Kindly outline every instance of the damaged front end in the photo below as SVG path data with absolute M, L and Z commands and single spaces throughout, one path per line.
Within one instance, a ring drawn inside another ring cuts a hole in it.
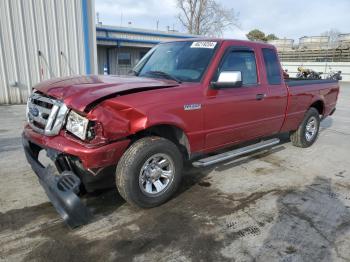
M 81 182 L 77 175 L 70 171 L 64 171 L 59 175 L 55 175 L 54 167 L 50 165 L 45 168 L 38 160 L 40 148 L 23 137 L 22 140 L 26 157 L 33 170 L 38 177 L 40 183 L 44 189 L 49 199 L 59 214 L 70 228 L 74 228 L 87 223 L 92 218 L 92 214 L 88 208 L 82 202 L 78 196 Z
M 90 211 L 79 198 L 82 193 L 115 187 L 115 167 L 131 141 L 129 135 L 135 131 L 130 123 L 130 119 L 134 120 L 140 127 L 144 126 L 145 118 L 143 114 L 137 112 L 127 105 L 116 103 L 107 103 L 108 98 L 117 96 L 120 90 L 126 93 L 128 85 L 131 89 L 140 90 L 139 83 L 125 84 L 118 88 L 114 83 L 105 83 L 103 87 L 96 85 L 85 87 L 79 85 L 69 86 L 60 82 L 63 86 L 51 84 L 46 88 L 35 87 L 35 91 L 28 99 L 26 115 L 28 122 L 23 131 L 23 145 L 27 160 L 38 178 L 52 204 L 68 226 L 72 228 L 88 223 L 92 216 Z M 55 164 L 45 167 L 38 158 L 41 150 L 46 151 L 47 155 Z M 168 87 L 163 83 L 157 81 L 150 89 Z M 92 102 L 93 106 L 88 107 Z

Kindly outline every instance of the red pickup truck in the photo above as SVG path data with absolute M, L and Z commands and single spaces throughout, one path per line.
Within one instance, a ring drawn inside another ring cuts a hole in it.
M 172 196 L 180 184 L 183 161 L 192 161 L 195 167 L 203 167 L 263 148 L 271 147 L 280 141 L 273 136 L 283 132 L 289 132 L 292 143 L 299 147 L 309 147 L 316 141 L 321 120 L 335 111 L 339 88 L 336 80 L 302 80 L 284 79 L 283 74 L 275 48 L 267 44 L 243 41 L 216 39 L 192 39 L 159 44 L 148 52 L 136 66 L 129 76 L 79 76 L 56 79 L 43 82 L 34 87 L 27 106 L 28 123 L 23 131 L 23 143 L 27 158 L 55 208 L 71 227 L 86 223 L 92 215 L 89 210 L 79 199 L 80 194 L 107 187 L 116 186 L 120 194 L 128 203 L 142 207 L 152 207 L 162 204 Z M 55 175 L 54 167 L 41 164 L 39 154 L 43 149 L 54 164 L 60 175 Z M 261 139 L 256 143 L 219 154 L 212 154 L 219 150 Z M 210 152 L 211 157 L 203 157 Z

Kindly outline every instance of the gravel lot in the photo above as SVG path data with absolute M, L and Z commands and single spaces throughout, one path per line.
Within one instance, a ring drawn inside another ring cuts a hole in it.
M 25 106 L 0 106 L 0 261 L 225 261 L 350 261 L 350 84 L 342 84 L 338 106 L 335 115 L 323 121 L 320 136 L 315 145 L 307 149 L 296 148 L 287 140 L 271 150 L 258 153 L 206 169 L 187 168 L 181 188 L 176 197 L 161 207 L 145 210 L 130 208 L 114 190 L 86 199 L 95 215 L 94 220 L 89 224 L 74 230 L 68 229 L 61 221 L 25 160 L 20 137 L 24 121 Z

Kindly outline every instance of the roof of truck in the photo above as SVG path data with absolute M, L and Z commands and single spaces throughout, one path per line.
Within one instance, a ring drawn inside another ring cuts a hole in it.
M 199 37 L 197 38 L 178 39 L 174 40 L 165 42 L 162 43 L 177 42 L 187 41 L 185 42 L 192 41 L 199 42 L 203 41 L 212 42 L 220 42 L 220 43 L 228 41 L 230 42 L 234 42 L 235 44 L 242 45 L 258 46 L 263 47 L 267 47 L 271 48 L 271 47 L 275 48 L 275 46 L 271 44 L 263 42 L 252 41 L 246 40 L 242 40 L 226 38 L 217 38 L 203 37 Z

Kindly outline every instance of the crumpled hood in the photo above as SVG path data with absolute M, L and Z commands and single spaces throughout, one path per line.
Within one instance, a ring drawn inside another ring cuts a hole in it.
M 92 75 L 90 76 L 76 76 L 72 77 L 58 78 L 42 82 L 35 86 L 34 89 L 47 95 L 64 101 L 67 106 L 82 112 L 85 111 L 86 107 L 97 101 L 103 101 L 103 99 L 111 97 L 115 95 L 148 90 L 178 86 L 178 83 L 172 80 L 148 78 L 132 76 L 102 76 Z

